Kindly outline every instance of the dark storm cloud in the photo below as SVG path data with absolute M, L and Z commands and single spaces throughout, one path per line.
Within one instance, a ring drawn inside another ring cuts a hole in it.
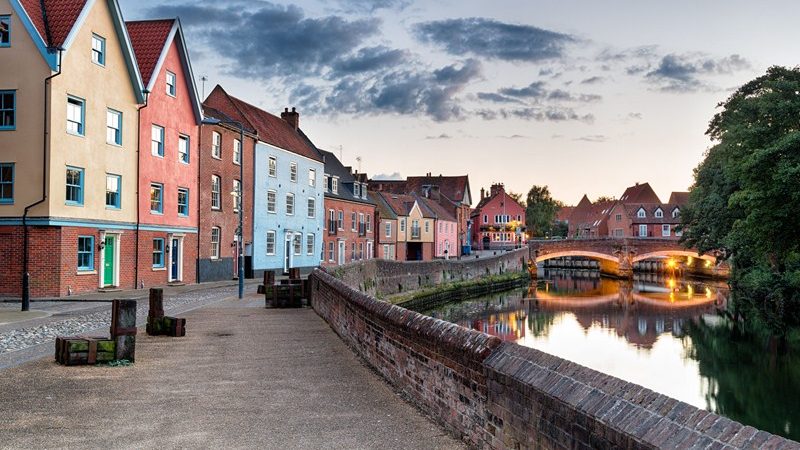
M 386 70 L 404 62 L 409 58 L 408 52 L 403 50 L 393 49 L 383 46 L 360 48 L 354 55 L 345 57 L 333 64 L 334 77 L 382 70 Z
M 238 7 L 220 7 L 215 0 L 157 6 L 149 10 L 152 16 L 180 17 L 193 38 L 207 45 L 230 60 L 229 74 L 243 78 L 266 79 L 276 76 L 289 76 L 321 74 L 325 69 L 337 63 L 356 49 L 367 39 L 379 33 L 380 21 L 376 19 L 357 19 L 351 20 L 338 16 L 328 16 L 317 18 L 306 18 L 302 9 L 293 5 L 283 6 L 265 2 L 237 2 Z
M 712 89 L 714 88 L 701 79 L 701 76 L 727 74 L 749 68 L 750 64 L 747 60 L 736 54 L 721 58 L 714 58 L 704 55 L 684 55 L 670 54 L 662 57 L 657 66 L 645 74 L 646 79 L 658 85 L 660 90 L 671 92 L 692 92 L 705 89 Z
M 521 100 L 503 95 L 496 93 L 491 93 L 481 92 L 477 94 L 477 98 L 481 100 L 497 103 L 515 103 L 520 104 L 524 103 Z
M 547 91 L 545 88 L 545 83 L 541 81 L 536 81 L 525 87 L 521 88 L 503 88 L 499 90 L 500 93 L 507 96 L 521 98 L 541 98 L 547 95 Z
M 592 123 L 595 119 L 592 114 L 587 114 L 581 115 L 572 109 L 552 106 L 540 108 L 535 107 L 512 109 L 499 109 L 495 110 L 487 109 L 482 109 L 475 112 L 475 115 L 485 120 L 493 120 L 514 118 L 531 121 L 548 122 L 578 121 L 586 123 Z
M 497 94 L 484 94 L 484 99 L 491 100 L 497 102 L 502 99 L 523 99 L 533 101 L 572 102 L 590 103 L 602 100 L 602 96 L 595 94 L 577 94 L 566 91 L 562 89 L 548 90 L 545 83 L 541 81 L 536 81 L 522 88 L 512 87 L 500 88 Z
M 414 26 L 413 31 L 419 41 L 442 47 L 449 53 L 455 55 L 473 55 L 493 59 L 512 61 L 532 62 L 563 57 L 565 45 L 577 40 L 572 36 L 543 29 L 528 25 L 516 25 L 485 18 L 460 18 L 419 23 Z

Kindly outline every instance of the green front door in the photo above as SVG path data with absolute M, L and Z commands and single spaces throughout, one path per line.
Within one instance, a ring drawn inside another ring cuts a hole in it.
M 112 237 L 105 237 L 104 260 L 104 286 L 114 286 L 114 275 L 115 239 Z

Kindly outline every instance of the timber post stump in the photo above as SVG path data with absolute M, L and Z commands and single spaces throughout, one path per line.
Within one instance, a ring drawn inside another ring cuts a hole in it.
M 112 312 L 110 332 L 112 340 L 115 342 L 115 360 L 126 360 L 134 362 L 135 358 L 135 340 L 137 331 L 136 324 L 136 312 L 137 304 L 135 300 L 113 300 L 112 305 Z

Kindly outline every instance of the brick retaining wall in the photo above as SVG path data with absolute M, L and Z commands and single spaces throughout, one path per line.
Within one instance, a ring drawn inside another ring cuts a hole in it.
M 371 295 L 381 297 L 408 291 L 436 286 L 445 282 L 471 280 L 486 276 L 525 271 L 529 252 L 527 248 L 507 252 L 500 252 L 495 256 L 484 256 L 479 258 L 467 257 L 459 259 L 404 262 L 374 259 L 327 269 L 332 274 L 353 288 Z
M 753 448 L 798 449 L 798 444 L 694 407 L 637 385 L 609 376 L 557 357 L 511 343 L 502 343 L 498 338 L 423 315 L 378 300 L 354 289 L 323 271 L 317 270 L 311 275 L 312 305 L 348 345 L 413 402 L 451 433 L 475 448 L 644 448 Z

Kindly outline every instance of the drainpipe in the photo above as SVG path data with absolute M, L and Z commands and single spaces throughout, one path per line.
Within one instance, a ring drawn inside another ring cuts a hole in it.
M 145 104 L 137 108 L 137 138 L 136 153 L 137 157 L 136 161 L 136 220 L 135 243 L 135 260 L 134 264 L 135 268 L 134 289 L 139 289 L 139 250 L 140 228 L 140 182 L 139 178 L 140 172 L 140 161 L 141 155 L 140 151 L 141 139 L 141 111 L 148 106 L 149 92 L 146 88 L 143 92 L 145 100 Z
M 27 219 L 30 209 L 45 202 L 47 198 L 47 165 L 48 143 L 49 130 L 48 129 L 48 114 L 49 110 L 48 95 L 48 86 L 51 80 L 61 74 L 62 68 L 61 64 L 62 48 L 48 48 L 48 52 L 58 51 L 58 65 L 57 72 L 45 78 L 44 83 L 44 100 L 42 162 L 42 194 L 40 199 L 36 202 L 26 206 L 24 212 L 22 219 L 23 227 L 23 268 L 22 291 L 22 311 L 29 311 L 30 307 L 30 286 L 29 257 L 28 253 L 29 247 L 29 236 L 27 224 Z M 47 30 L 49 36 L 49 27 Z

